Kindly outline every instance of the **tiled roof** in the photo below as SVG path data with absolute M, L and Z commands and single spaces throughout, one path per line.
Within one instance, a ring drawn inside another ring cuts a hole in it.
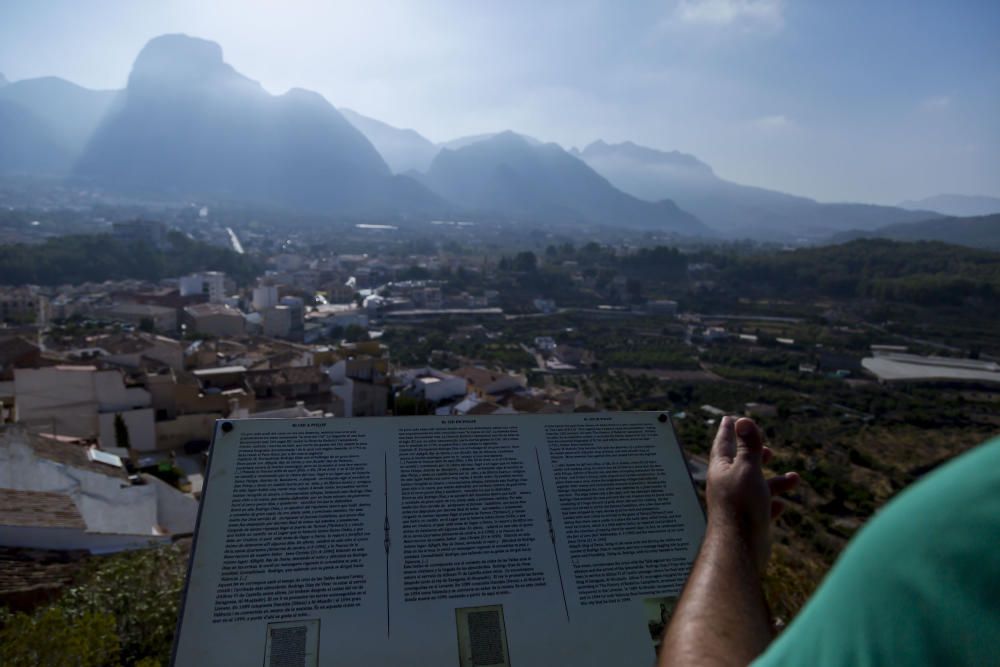
M 451 372 L 453 375 L 465 378 L 474 385 L 480 387 L 488 385 L 494 382 L 505 375 L 505 374 L 479 367 L 471 366 L 465 366 Z
M 14 526 L 86 529 L 86 525 L 76 505 L 69 496 L 54 492 L 24 491 L 9 489 L 0 489 L 0 526 Z
M 112 334 L 101 336 L 95 336 L 87 341 L 91 346 L 100 348 L 111 354 L 127 354 L 145 351 L 158 343 L 166 345 L 180 346 L 179 342 L 165 337 L 149 335 L 139 333 Z
M 322 383 L 328 378 L 319 368 L 308 366 L 310 367 L 289 367 L 267 370 L 257 370 L 248 372 L 246 378 L 251 387 L 262 387 L 292 384 L 303 384 Z
M 551 407 L 546 401 L 534 397 L 524 396 L 512 395 L 507 399 L 506 404 L 519 412 L 536 413 L 542 412 Z
M 29 609 L 34 607 L 37 602 L 44 602 L 53 599 L 60 589 L 70 584 L 89 555 L 85 550 L 71 551 L 61 551 L 8 547 L 0 547 L 0 605 L 7 604 L 15 611 L 23 606 Z
M 199 317 L 213 315 L 221 315 L 228 316 L 243 317 L 241 312 L 224 304 L 206 303 L 201 303 L 185 307 L 185 311 L 190 315 L 194 317 Z
M 108 309 L 108 313 L 115 314 L 148 315 L 153 316 L 160 314 L 167 314 L 175 312 L 174 308 L 159 305 L 130 303 L 120 303 L 115 305 Z
M 29 441 L 37 457 L 87 471 L 114 477 L 121 477 L 124 481 L 127 477 L 123 469 L 90 460 L 87 453 L 87 446 L 76 444 L 72 444 L 38 436 L 30 436 Z

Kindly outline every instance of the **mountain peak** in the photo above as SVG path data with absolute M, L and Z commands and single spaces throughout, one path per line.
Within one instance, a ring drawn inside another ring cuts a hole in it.
M 236 78 L 250 82 L 223 61 L 223 50 L 219 44 L 211 41 L 182 34 L 167 34 L 152 39 L 145 45 L 136 58 L 129 79 L 129 87 L 147 82 L 153 82 L 157 85 L 216 81 L 222 78 Z
M 525 147 L 532 145 L 525 136 L 508 129 L 500 132 L 485 140 L 487 142 L 491 142 L 497 144 L 512 146 Z
M 306 105 L 325 107 L 332 107 L 329 102 L 324 96 L 317 92 L 302 88 L 297 87 L 293 87 L 280 96 L 286 100 Z
M 514 136 L 531 146 L 538 146 L 543 145 L 543 142 L 534 137 L 516 132 L 508 129 L 501 132 L 495 132 L 464 136 L 441 143 L 439 147 L 455 150 L 474 144 L 495 139 L 501 135 L 507 135 L 506 141 L 510 144 L 517 143 L 509 140 Z
M 505 156 L 505 159 L 530 159 L 530 156 L 537 156 L 537 150 L 544 145 L 533 139 L 510 130 L 506 130 L 492 134 L 475 136 L 450 142 L 442 147 L 446 152 L 459 152 L 469 155 L 476 155 Z
M 223 52 L 221 47 L 218 43 L 180 33 L 162 35 L 151 39 L 138 54 L 135 63 L 137 67 L 152 62 L 169 58 L 174 65 L 184 63 L 205 67 L 223 63 Z
M 9 83 L 5 76 L 1 73 L 0 74 L 0 86 L 3 86 L 8 84 Z
M 643 146 L 630 141 L 613 144 L 598 139 L 585 147 L 579 154 L 585 159 L 598 159 L 606 157 L 620 157 L 651 165 L 661 165 L 686 168 L 696 172 L 700 172 L 703 176 L 715 176 L 711 167 L 692 155 L 676 151 L 664 151 Z

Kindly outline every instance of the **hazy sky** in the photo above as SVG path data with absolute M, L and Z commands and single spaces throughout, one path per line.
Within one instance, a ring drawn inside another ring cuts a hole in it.
M 180 31 L 220 42 L 228 62 L 275 94 L 296 86 L 317 90 L 334 103 L 422 133 L 434 140 L 509 128 L 567 146 L 581 146 L 594 139 L 625 140 L 694 153 L 726 178 L 829 200 L 888 202 L 946 192 L 1000 195 L 1000 3 L 996 0 L 752 0 L 484 1 L 454 0 L 320 2 L 247 0 L 119 1 L 0 0 L 0 72 L 12 80 L 54 74 L 89 87 L 123 87 L 135 55 L 150 37 Z

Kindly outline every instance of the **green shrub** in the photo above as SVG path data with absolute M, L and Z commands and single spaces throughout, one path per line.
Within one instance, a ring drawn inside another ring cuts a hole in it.
M 33 615 L 22 613 L 0 613 L 0 663 L 6 667 L 106 667 L 120 664 L 120 645 L 116 630 L 116 620 L 113 614 L 97 611 L 87 611 L 77 614 L 57 604 L 45 608 Z

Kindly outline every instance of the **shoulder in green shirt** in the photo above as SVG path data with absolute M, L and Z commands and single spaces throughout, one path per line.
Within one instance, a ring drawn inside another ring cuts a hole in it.
M 955 459 L 901 493 L 871 520 L 851 542 L 810 601 L 780 637 L 753 663 L 755 667 L 793 666 L 940 665 L 1000 665 L 1000 437 Z

